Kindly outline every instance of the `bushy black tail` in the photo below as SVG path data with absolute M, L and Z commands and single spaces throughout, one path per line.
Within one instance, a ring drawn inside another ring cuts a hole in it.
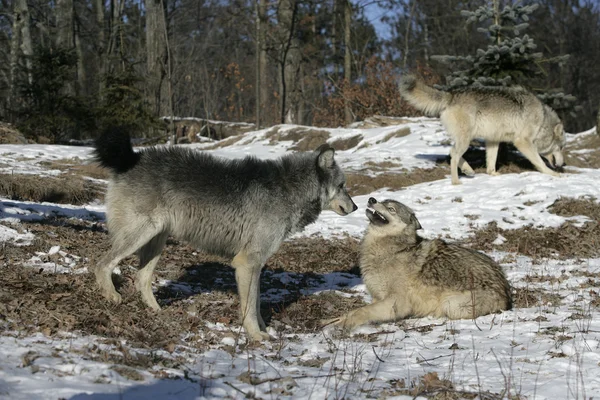
M 95 142 L 95 158 L 102 166 L 111 170 L 118 174 L 127 172 L 137 164 L 140 158 L 140 154 L 133 151 L 133 149 L 128 131 L 122 127 L 113 127 L 105 130 Z

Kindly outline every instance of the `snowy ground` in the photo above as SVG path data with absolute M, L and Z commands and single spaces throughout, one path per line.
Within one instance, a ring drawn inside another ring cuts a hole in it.
M 600 397 L 600 322 L 598 285 L 600 278 L 600 259 L 531 259 L 522 255 L 494 252 L 489 255 L 502 264 L 514 288 L 542 289 L 553 294 L 556 301 L 539 302 L 534 308 L 519 308 L 473 320 L 412 319 L 403 323 L 361 327 L 346 339 L 327 329 L 315 334 L 290 334 L 255 349 L 240 349 L 235 336 L 225 334 L 220 344 L 203 353 L 181 345 L 171 352 L 149 349 L 128 349 L 135 353 L 179 359 L 177 369 L 157 365 L 154 370 L 124 368 L 85 357 L 88 351 L 100 347 L 109 352 L 120 352 L 122 347 L 74 331 L 48 337 L 42 333 L 26 337 L 2 328 L 4 319 L 0 317 L 0 398 L 21 399 L 106 399 L 295 398 L 302 399 L 388 397 L 413 398 L 412 393 L 435 392 L 451 384 L 458 399 L 462 391 L 485 398 L 569 399 Z M 360 210 L 345 218 L 326 212 L 301 235 L 339 236 L 346 234 L 360 238 L 368 223 L 364 211 L 368 197 L 397 199 L 413 208 L 424 229 L 422 236 L 461 239 L 473 234 L 473 230 L 495 220 L 502 229 L 514 229 L 529 225 L 537 227 L 557 227 L 569 219 L 581 224 L 588 219 L 583 216 L 567 218 L 550 213 L 547 208 L 560 197 L 600 199 L 600 172 L 595 169 L 568 168 L 558 179 L 532 171 L 491 177 L 480 173 L 473 178 L 462 178 L 461 186 L 453 186 L 448 179 L 414 185 L 398 191 L 383 189 L 354 199 Z M 336 159 L 346 171 L 360 171 L 368 163 L 393 162 L 387 172 L 436 167 L 435 160 L 448 154 L 449 141 L 437 119 L 420 118 L 401 126 L 366 129 L 331 129 L 329 142 L 361 135 L 363 140 L 351 149 L 337 152 Z M 71 206 L 33 203 L 0 199 L 0 242 L 12 245 L 27 245 L 35 235 L 20 228 L 21 222 L 61 216 L 90 220 L 104 219 L 104 205 Z M 77 158 L 84 162 L 90 158 L 90 148 L 41 145 L 0 145 L 0 173 L 60 174 L 61 170 L 47 170 L 44 161 Z M 209 151 L 224 157 L 239 157 L 250 154 L 260 157 L 279 157 L 294 143 L 286 141 L 271 142 L 268 129 L 250 133 L 234 144 Z M 53 247 L 45 253 L 32 253 L 30 262 L 13 268 L 40 267 L 52 273 L 86 273 L 77 256 Z M 311 296 L 327 291 L 337 291 L 340 295 L 369 297 L 359 278 L 334 273 L 331 280 L 310 289 Z M 224 324 L 206 322 L 213 331 L 231 331 Z M 278 280 L 293 282 L 293 275 L 280 274 Z M 58 255 L 50 265 L 43 264 L 45 257 Z M 411 134 L 393 135 L 408 126 Z M 592 131 L 568 138 L 571 142 Z M 210 144 L 191 145 L 200 149 Z M 280 132 L 295 127 L 282 126 Z M 350 285 L 351 291 L 338 291 Z M 180 332 L 183 337 L 194 332 Z

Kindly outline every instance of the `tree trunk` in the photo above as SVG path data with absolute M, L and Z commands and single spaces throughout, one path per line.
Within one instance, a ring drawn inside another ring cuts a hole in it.
M 596 121 L 596 133 L 600 135 L 600 108 L 599 106 Z
M 10 93 L 8 101 L 8 108 L 10 113 L 15 107 L 15 100 L 17 96 L 16 90 L 17 86 L 17 81 L 19 62 L 20 48 L 22 32 L 22 27 L 24 23 L 28 23 L 28 21 L 24 21 L 22 12 L 23 6 L 27 7 L 26 0 L 18 0 L 14 5 L 12 31 L 11 44 L 11 48 L 9 66 L 10 75 L 9 80 Z
M 80 33 L 81 29 L 79 21 L 76 21 L 75 26 L 76 26 L 74 40 L 75 38 L 75 46 L 77 57 L 77 78 L 76 95 L 83 95 L 88 94 L 87 91 L 88 86 L 86 83 L 86 74 L 84 62 L 84 51 L 83 46 L 81 42 L 81 38 Z
M 347 87 L 351 84 L 351 77 L 352 58 L 350 42 L 351 42 L 351 31 L 352 11 L 352 7 L 349 0 L 345 1 L 344 14 L 344 39 L 345 43 L 344 66 L 344 86 Z M 344 101 L 345 119 L 346 124 L 349 124 L 354 121 L 349 100 L 345 97 Z
M 258 40 L 257 44 L 258 58 L 258 64 L 257 66 L 259 71 L 257 78 L 260 85 L 257 91 L 257 102 L 260 111 L 262 122 L 264 122 L 266 118 L 266 110 L 270 109 L 271 102 L 270 100 L 271 94 L 268 71 L 267 48 L 267 31 L 268 25 L 267 10 L 268 0 L 257 0 L 258 12 L 257 20 L 258 28 L 257 36 Z M 260 123 L 257 119 L 257 125 Z
M 63 48 L 70 49 L 74 47 L 73 24 L 73 0 L 56 0 L 56 12 L 57 34 L 57 45 Z
M 148 98 L 152 112 L 159 116 L 165 115 L 166 108 L 164 105 L 166 98 L 164 80 L 166 72 L 165 69 L 167 58 L 166 52 L 165 29 L 166 24 L 164 11 L 161 0 L 146 0 L 146 36 L 147 58 L 147 78 Z
M 93 0 L 92 5 L 92 10 L 96 25 L 97 32 L 96 41 L 96 53 L 95 55 L 96 59 L 97 77 L 98 81 L 97 86 L 100 99 L 104 90 L 104 77 L 106 70 L 106 51 L 105 18 L 104 0 Z
M 298 40 L 295 36 L 295 26 L 297 11 L 297 5 L 295 0 L 280 0 L 279 7 L 279 23 L 282 37 L 286 40 L 283 44 L 281 55 L 282 90 L 281 97 L 282 102 L 281 107 L 281 123 L 298 123 L 299 119 L 298 110 L 301 97 L 299 82 L 299 76 L 301 57 Z

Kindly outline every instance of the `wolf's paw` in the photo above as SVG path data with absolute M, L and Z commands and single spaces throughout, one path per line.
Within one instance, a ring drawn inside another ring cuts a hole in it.
M 120 294 L 118 292 L 114 291 L 110 291 L 108 292 L 104 292 L 102 293 L 103 297 L 112 302 L 116 304 L 120 304 L 122 302 L 122 298 Z
M 256 342 L 269 341 L 273 339 L 267 332 L 260 331 L 256 331 L 254 332 L 247 332 L 248 339 L 252 342 Z
M 475 174 L 474 170 L 470 167 L 466 167 L 460 170 L 462 170 L 462 171 L 466 176 L 473 177 Z
M 452 180 L 451 183 L 452 181 L 452 185 L 460 185 L 463 184 L 459 181 L 461 180 Z
M 487 171 L 487 174 L 491 176 L 498 176 L 502 175 L 498 172 L 494 170 L 492 171 Z

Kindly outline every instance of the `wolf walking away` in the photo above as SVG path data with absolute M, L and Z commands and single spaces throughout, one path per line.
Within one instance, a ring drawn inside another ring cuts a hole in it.
M 284 239 L 315 221 L 322 210 L 331 210 L 341 215 L 346 215 L 356 210 L 356 206 L 346 191 L 344 174 L 334 160 L 334 150 L 326 144 L 314 151 L 291 154 L 276 160 L 261 160 L 254 157 L 227 160 L 204 153 L 178 147 L 153 147 L 134 153 L 128 133 L 121 129 L 113 129 L 104 133 L 96 142 L 96 157 L 101 164 L 112 171 L 106 197 L 107 219 L 111 248 L 94 269 L 96 280 L 104 297 L 117 303 L 122 301 L 111 280 L 111 274 L 121 259 L 137 251 L 140 263 L 136 279 L 136 287 L 147 305 L 156 310 L 160 308 L 153 294 L 151 285 L 153 273 L 169 234 L 209 253 L 232 258 L 240 299 L 242 324 L 250 340 L 269 339 L 260 311 L 260 296 L 259 281 L 261 268 L 269 257 L 277 250 Z
M 409 316 L 418 317 L 430 316 L 454 319 L 467 319 L 512 308 L 510 287 L 500 266 L 484 254 L 440 240 L 425 240 L 415 232 L 422 227 L 413 212 L 406 206 L 394 200 L 380 202 L 370 197 L 366 213 L 370 223 L 361 246 L 360 270 L 364 282 L 373 299 L 372 304 L 354 310 L 339 318 L 323 321 L 323 325 L 333 324 L 349 330 L 366 323 L 398 320 Z
M 499 142 L 511 142 L 540 172 L 555 176 L 559 174 L 546 166 L 540 155 L 544 156 L 555 168 L 562 167 L 564 162 L 562 151 L 565 145 L 565 137 L 562 123 L 554 110 L 541 102 L 535 95 L 521 87 L 504 88 L 500 87 L 474 88 L 466 88 L 448 92 L 438 90 L 425 84 L 412 75 L 407 75 L 400 78 L 399 89 L 402 96 L 409 104 L 430 116 L 439 116 L 449 135 L 453 137 L 454 143 L 451 152 L 451 180 L 453 184 L 460 184 L 458 176 L 458 167 L 467 175 L 475 174 L 470 166 L 462 157 L 473 138 L 485 139 L 486 145 L 486 154 L 487 174 L 497 175 L 496 164 Z

